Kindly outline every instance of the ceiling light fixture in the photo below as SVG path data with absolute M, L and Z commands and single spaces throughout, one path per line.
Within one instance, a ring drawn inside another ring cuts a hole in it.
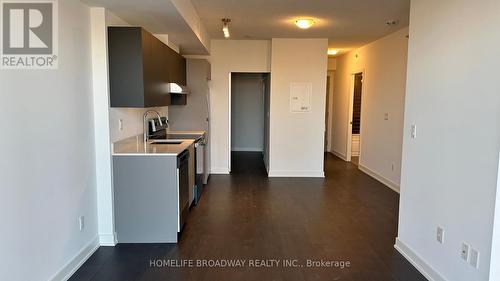
M 231 22 L 231 20 L 227 18 L 223 18 L 222 20 L 223 26 L 222 30 L 224 34 L 225 39 L 230 37 L 229 27 L 229 23 Z
M 333 49 L 329 48 L 327 52 L 328 54 L 329 55 L 333 55 L 331 56 L 336 55 L 340 52 L 339 51 L 338 49 Z
M 295 23 L 299 28 L 303 29 L 307 29 L 309 28 L 316 23 L 314 19 L 305 19 L 301 18 L 296 20 Z

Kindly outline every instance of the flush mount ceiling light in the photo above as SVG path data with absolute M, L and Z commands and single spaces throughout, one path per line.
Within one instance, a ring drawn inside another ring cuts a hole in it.
M 231 20 L 227 18 L 223 18 L 222 20 L 223 26 L 222 30 L 224 34 L 225 39 L 230 37 L 229 27 L 229 23 L 231 22 Z
M 337 49 L 333 49 L 329 48 L 327 52 L 328 54 L 329 55 L 333 55 L 331 56 L 338 54 L 339 52 L 339 50 Z
M 316 23 L 314 19 L 309 18 L 307 19 L 303 18 L 295 20 L 295 24 L 300 28 L 303 29 L 307 29 L 309 28 Z

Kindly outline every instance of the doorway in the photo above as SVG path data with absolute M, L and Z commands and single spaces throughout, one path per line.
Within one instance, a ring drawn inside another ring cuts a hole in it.
M 362 105 L 363 85 L 363 81 L 364 73 L 360 72 L 352 75 L 352 81 L 351 86 L 352 92 L 350 102 L 350 111 L 348 141 L 348 160 L 354 164 L 359 166 L 359 162 L 361 155 L 361 113 Z
M 238 161 L 239 158 L 252 156 L 252 157 L 261 159 L 260 163 L 268 169 L 269 129 L 269 102 L 270 84 L 269 73 L 231 73 L 231 95 L 230 99 L 231 125 L 230 131 L 231 165 L 231 172 L 246 169 L 245 161 Z

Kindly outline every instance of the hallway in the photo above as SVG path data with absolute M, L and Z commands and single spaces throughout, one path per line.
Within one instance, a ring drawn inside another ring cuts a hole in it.
M 328 154 L 326 158 L 326 178 L 267 178 L 260 153 L 235 153 L 233 157 L 233 171 L 231 175 L 212 175 L 199 205 L 193 208 L 178 245 L 172 244 L 120 244 L 115 247 L 101 247 L 80 269 L 70 280 L 318 280 L 392 280 L 407 281 L 426 280 L 393 247 L 397 231 L 398 211 L 398 194 L 361 172 L 353 165 Z M 150 260 L 163 260 L 242 259 L 246 260 L 255 259 L 297 260 L 304 267 L 288 268 L 282 266 L 266 267 L 207 268 L 166 266 L 160 267 L 150 267 Z M 336 267 L 310 268 L 306 266 L 307 260 L 322 260 L 348 261 L 351 266 L 342 268 Z

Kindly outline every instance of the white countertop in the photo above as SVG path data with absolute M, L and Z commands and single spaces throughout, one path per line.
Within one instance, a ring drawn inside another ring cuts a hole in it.
M 154 155 L 177 156 L 195 142 L 191 139 L 186 139 L 178 140 L 183 143 L 179 144 L 152 144 L 153 139 L 144 143 L 142 134 L 137 136 L 132 137 L 116 142 L 112 144 L 112 156 L 142 156 L 149 155 L 156 156 Z M 187 134 L 183 131 L 181 132 L 173 132 L 180 134 Z M 169 132 L 171 134 L 173 133 Z

